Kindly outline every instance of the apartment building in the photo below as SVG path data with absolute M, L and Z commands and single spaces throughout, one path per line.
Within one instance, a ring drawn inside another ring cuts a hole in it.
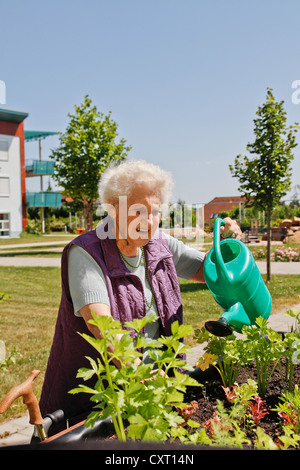
M 41 140 L 51 135 L 58 134 L 55 132 L 33 131 L 24 131 L 24 121 L 29 113 L 0 108 L 0 237 L 18 237 L 23 230 L 25 230 L 27 223 L 26 211 L 27 207 L 39 207 L 41 212 L 42 232 L 44 232 L 44 207 L 59 207 L 61 203 L 61 192 L 45 191 L 43 187 L 43 177 L 47 175 L 52 175 L 54 171 L 54 166 L 53 162 L 42 160 L 41 149 Z M 39 144 L 39 159 L 25 160 L 25 142 L 37 140 Z M 26 178 L 35 177 L 40 178 L 40 191 L 34 192 L 30 192 L 26 191 Z
M 16 237 L 26 228 L 26 198 L 25 193 L 26 189 L 25 182 L 25 156 L 24 133 L 24 121 L 29 113 L 0 108 L 0 237 Z

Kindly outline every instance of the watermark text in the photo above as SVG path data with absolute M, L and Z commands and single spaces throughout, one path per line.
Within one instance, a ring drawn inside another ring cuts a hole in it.
M 299 104 L 300 102 L 300 80 L 294 80 L 292 83 L 291 87 L 296 90 L 292 93 L 291 99 L 293 104 Z
M 98 208 L 97 213 L 101 220 L 97 231 L 99 238 L 114 238 L 125 239 L 129 238 L 133 240 L 142 239 L 146 240 L 155 237 L 160 237 L 162 232 L 168 233 L 179 239 L 184 239 L 202 244 L 204 240 L 204 204 L 180 204 L 178 203 L 159 206 L 154 204 L 150 207 L 137 203 L 127 206 L 127 196 L 120 196 L 118 204 L 103 204 Z M 101 225 L 104 230 L 98 230 Z
M 4 81 L 2 80 L 0 80 L 0 104 L 4 104 L 5 106 L 6 102 L 6 85 Z

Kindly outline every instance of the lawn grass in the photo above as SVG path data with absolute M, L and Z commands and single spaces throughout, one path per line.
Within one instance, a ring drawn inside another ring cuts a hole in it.
M 34 392 L 39 400 L 48 357 L 52 341 L 61 292 L 60 279 L 60 268 L 42 267 L 0 267 L 0 292 L 4 292 L 9 298 L 0 304 L 0 340 L 5 341 L 7 358 L 11 354 L 14 361 L 6 367 L 0 367 L 0 401 L 12 387 L 24 381 L 33 369 L 37 369 L 41 371 L 34 384 Z M 208 289 L 203 285 L 188 281 L 180 281 L 184 311 L 184 322 L 193 326 L 194 329 L 201 327 L 207 319 L 219 318 L 221 312 Z M 269 287 L 273 300 L 273 312 L 283 310 L 300 302 L 300 275 L 273 275 Z M 0 415 L 0 422 L 23 415 L 27 410 L 19 398 L 5 415 Z M 190 337 L 187 344 L 192 344 Z
M 5 342 L 7 359 L 11 354 L 16 363 L 10 364 L 7 370 L 0 368 L 0 393 L 2 397 L 15 385 L 23 381 L 33 369 L 41 370 L 40 376 L 36 379 L 35 392 L 39 396 L 51 344 L 60 297 L 61 290 L 60 283 L 60 268 L 54 268 L 0 267 L 0 290 L 10 297 L 0 304 L 0 338 Z M 4 417 L 9 418 L 20 415 L 24 410 L 24 406 L 19 398 Z
M 58 234 L 44 235 L 25 235 L 15 238 L 4 238 L 0 237 L 0 247 L 5 248 L 6 245 L 29 244 L 34 243 L 42 243 L 46 242 L 50 244 L 55 241 L 65 241 L 72 240 L 77 235 L 73 234 L 63 234 L 56 233 Z

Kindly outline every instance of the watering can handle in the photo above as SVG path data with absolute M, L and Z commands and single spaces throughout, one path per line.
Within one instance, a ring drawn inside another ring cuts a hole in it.
M 216 218 L 214 225 L 214 248 L 216 261 L 216 269 L 219 276 L 223 279 L 225 278 L 227 282 L 230 282 L 230 278 L 229 278 L 225 264 L 221 253 L 220 244 L 220 230 L 221 226 L 225 226 L 225 222 L 224 220 L 220 218 Z
M 38 402 L 33 392 L 33 382 L 40 372 L 39 370 L 33 370 L 27 379 L 23 383 L 12 388 L 10 391 L 3 399 L 0 403 L 0 414 L 8 410 L 11 405 L 17 398 L 22 396 L 24 404 L 26 404 L 29 412 L 30 418 L 30 424 L 37 425 L 43 425 L 44 421 L 41 415 Z

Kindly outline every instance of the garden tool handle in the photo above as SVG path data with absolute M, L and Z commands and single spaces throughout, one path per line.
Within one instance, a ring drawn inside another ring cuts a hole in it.
M 18 398 L 22 396 L 23 398 L 23 403 L 27 406 L 29 413 L 30 421 L 29 419 L 30 424 L 38 426 L 43 426 L 44 421 L 41 415 L 38 402 L 33 392 L 33 383 L 36 378 L 40 372 L 39 370 L 33 370 L 25 381 L 19 385 L 12 388 L 8 394 L 4 398 L 0 403 L 0 413 L 3 413 L 8 410 L 12 403 Z

